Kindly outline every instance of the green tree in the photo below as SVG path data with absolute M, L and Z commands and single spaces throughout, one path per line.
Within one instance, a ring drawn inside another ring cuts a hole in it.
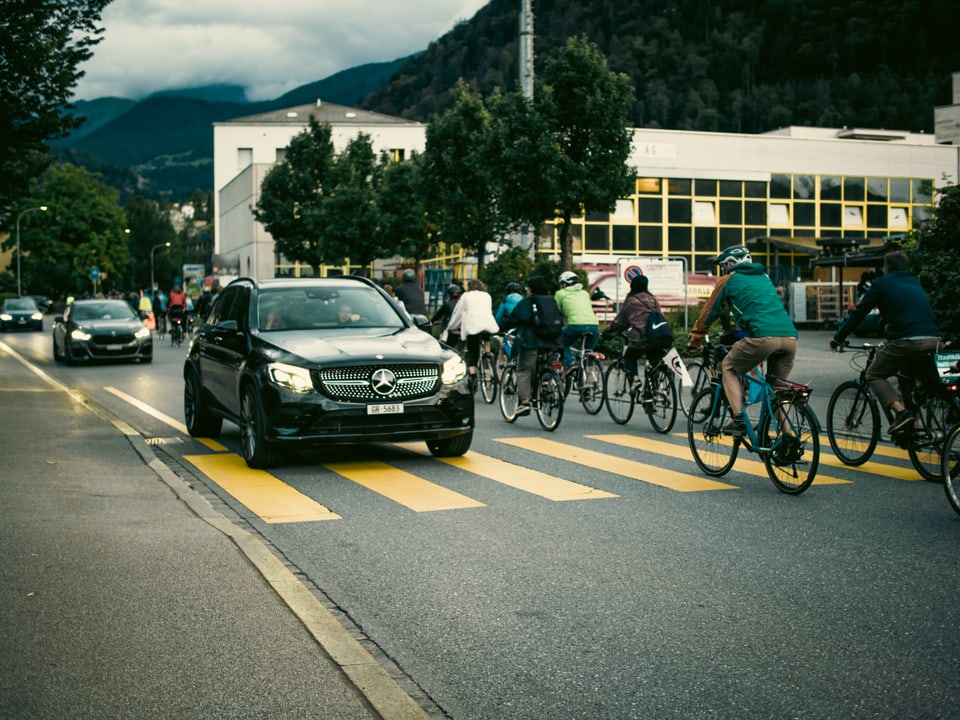
M 430 218 L 439 228 L 440 240 L 450 245 L 458 245 L 466 251 L 477 253 L 478 275 L 482 275 L 487 245 L 501 238 L 505 229 L 497 204 L 497 184 L 493 178 L 494 167 L 489 160 L 495 137 L 490 114 L 481 99 L 461 83 L 457 87 L 457 97 L 454 106 L 427 127 L 424 157 L 425 197 Z
M 352 264 L 359 265 L 365 269 L 375 260 L 385 255 L 385 247 L 380 232 L 380 220 L 376 199 L 383 171 L 383 165 L 377 163 L 370 136 L 360 132 L 334 160 L 332 176 L 334 180 L 321 200 L 326 235 L 332 247 L 337 247 L 336 254 L 350 258 Z
M 626 162 L 631 151 L 632 133 L 627 127 L 628 115 L 633 103 L 633 93 L 628 77 L 611 72 L 597 47 L 583 38 L 571 38 L 559 55 L 548 62 L 532 104 L 513 99 L 503 123 L 507 138 L 499 144 L 500 164 L 498 174 L 507 184 L 501 198 L 510 206 L 510 215 L 530 221 L 536 218 L 552 218 L 559 226 L 560 264 L 564 270 L 572 267 L 572 237 L 568 230 L 572 218 L 591 212 L 612 212 L 618 199 L 630 192 L 635 172 Z
M 522 284 L 532 273 L 533 262 L 528 252 L 519 247 L 514 247 L 502 253 L 493 261 L 487 265 L 481 278 L 488 287 L 488 291 L 493 299 L 495 308 L 506 296 L 506 285 L 511 282 L 518 282 Z
M 429 221 L 422 197 L 422 178 L 423 156 L 416 153 L 410 160 L 401 162 L 387 161 L 383 170 L 383 176 L 378 196 L 382 238 L 385 245 L 397 254 L 414 260 L 414 268 L 419 277 L 421 261 L 436 250 L 437 243 L 434 238 L 435 228 Z
M 172 278 L 179 274 L 181 250 L 177 234 L 170 220 L 168 213 L 154 201 L 138 196 L 128 198 L 124 208 L 128 230 L 128 247 L 130 259 L 125 287 L 130 289 L 149 287 L 151 276 L 151 258 L 153 262 L 153 278 L 161 288 L 165 289 L 171 285 Z M 170 247 L 155 247 L 170 242 Z
M 960 337 L 960 186 L 950 185 L 939 189 L 939 201 L 930 222 L 911 233 L 908 247 L 913 270 L 927 291 L 942 331 L 946 337 L 953 338 Z
M 261 195 L 254 212 L 255 217 L 273 237 L 277 251 L 289 260 L 309 264 L 315 275 L 320 275 L 320 266 L 324 264 L 342 264 L 345 258 L 342 246 L 330 238 L 323 206 L 323 201 L 334 182 L 335 160 L 330 125 L 319 123 L 315 116 L 311 116 L 308 128 L 291 140 L 284 159 L 267 173 L 261 186 Z
M 49 164 L 48 141 L 62 137 L 81 124 L 82 118 L 66 115 L 73 89 L 82 73 L 77 67 L 92 55 L 92 47 L 101 41 L 102 29 L 97 26 L 102 12 L 111 0 L 13 0 L 5 2 L 0 15 L 0 138 L 0 210 L 7 209 L 24 194 Z
M 19 209 L 42 205 L 49 207 L 42 222 L 32 222 L 21 227 L 21 243 L 23 254 L 21 265 L 22 283 L 26 292 L 41 292 L 53 296 L 59 296 L 67 291 L 93 290 L 90 274 L 91 267 L 99 267 L 101 276 L 98 289 L 123 289 L 128 273 L 127 220 L 119 204 L 117 191 L 104 185 L 96 175 L 76 166 L 55 164 L 51 166 L 35 184 Z M 15 238 L 9 238 L 2 246 L 7 249 L 16 243 Z

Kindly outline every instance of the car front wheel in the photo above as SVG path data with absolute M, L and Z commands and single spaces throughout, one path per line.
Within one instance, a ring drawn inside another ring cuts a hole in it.
M 427 447 L 431 454 L 436 457 L 453 457 L 460 456 L 468 451 L 472 443 L 473 432 L 472 430 L 467 433 L 460 435 L 444 439 L 427 441 Z
M 249 384 L 244 388 L 241 405 L 241 442 L 244 459 L 250 468 L 261 469 L 269 468 L 278 464 L 280 460 L 280 450 L 266 441 L 265 434 L 265 418 L 260 398 L 254 385 Z

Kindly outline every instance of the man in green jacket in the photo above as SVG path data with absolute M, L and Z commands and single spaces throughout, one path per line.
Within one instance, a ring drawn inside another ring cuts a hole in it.
M 593 309 L 590 293 L 584 289 L 577 274 L 571 271 L 564 271 L 558 278 L 560 289 L 554 293 L 554 298 L 565 320 L 565 326 L 562 332 L 561 339 L 564 348 L 563 359 L 565 373 L 572 366 L 574 361 L 571 346 L 576 345 L 585 334 L 591 334 L 586 343 L 586 350 L 593 350 L 598 342 L 599 334 L 598 320 Z
M 733 417 L 722 430 L 731 435 L 743 435 L 745 431 L 741 375 L 763 361 L 768 360 L 766 378 L 771 384 L 788 379 L 796 356 L 798 334 L 775 287 L 759 263 L 754 263 L 748 249 L 742 245 L 725 249 L 716 260 L 723 274 L 730 274 L 729 279 L 715 290 L 717 295 L 706 318 L 706 327 L 726 312 L 730 312 L 735 325 L 747 334 L 735 343 L 721 364 L 722 381 Z

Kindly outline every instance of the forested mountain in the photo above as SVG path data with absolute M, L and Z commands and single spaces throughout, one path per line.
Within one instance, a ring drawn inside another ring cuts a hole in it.
M 599 46 L 612 69 L 630 76 L 636 91 L 633 126 L 710 131 L 760 132 L 788 125 L 859 126 L 933 131 L 933 107 L 951 102 L 950 74 L 960 69 L 960 50 L 955 36 L 960 23 L 960 3 L 952 0 L 697 0 L 533 0 L 536 69 L 571 35 L 584 35 Z M 517 59 L 519 0 L 493 0 L 468 23 L 462 23 L 405 64 L 389 83 L 366 99 L 362 107 L 424 121 L 449 106 L 451 88 L 461 75 L 484 96 L 497 87 L 515 89 L 519 72 Z
M 955 35 L 960 23 L 960 2 L 953 0 L 683 0 L 533 0 L 536 64 L 538 69 L 571 35 L 583 35 L 598 45 L 612 69 L 630 76 L 637 94 L 631 119 L 634 126 L 709 131 L 760 132 L 787 125 L 854 126 L 933 132 L 933 107 L 951 103 L 951 72 L 960 71 L 960 48 Z M 470 21 L 461 23 L 417 55 L 406 59 L 358 67 L 303 87 L 267 103 L 224 102 L 222 94 L 197 100 L 197 93 L 162 94 L 127 107 L 114 98 L 86 105 L 98 111 L 78 134 L 59 144 L 68 159 L 104 173 L 126 193 L 135 192 L 177 200 L 189 198 L 194 190 L 212 191 L 212 122 L 312 102 L 317 98 L 427 122 L 451 106 L 453 88 L 461 77 L 482 95 L 518 87 L 519 0 L 493 0 Z

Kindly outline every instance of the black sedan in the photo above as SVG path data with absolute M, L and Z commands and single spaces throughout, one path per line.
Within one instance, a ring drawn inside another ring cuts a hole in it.
M 5 331 L 19 329 L 28 329 L 36 331 L 43 331 L 43 314 L 31 298 L 25 297 L 21 298 L 11 298 L 4 300 L 0 313 L 0 331 Z
M 53 356 L 57 362 L 65 361 L 70 364 L 93 361 L 137 361 L 148 363 L 153 359 L 153 344 L 151 334 L 127 302 L 120 300 L 93 299 L 89 300 L 77 300 L 68 306 L 63 316 L 55 316 L 53 328 Z
M 459 456 L 470 448 L 474 427 L 474 402 L 463 358 L 415 326 L 427 319 L 409 316 L 380 288 L 369 279 L 352 277 L 256 280 L 242 277 L 224 289 L 203 326 L 195 333 L 184 368 L 184 408 L 186 425 L 192 436 L 218 437 L 224 418 L 240 427 L 243 456 L 250 467 L 263 468 L 279 464 L 283 449 L 299 446 L 423 440 L 434 456 Z

